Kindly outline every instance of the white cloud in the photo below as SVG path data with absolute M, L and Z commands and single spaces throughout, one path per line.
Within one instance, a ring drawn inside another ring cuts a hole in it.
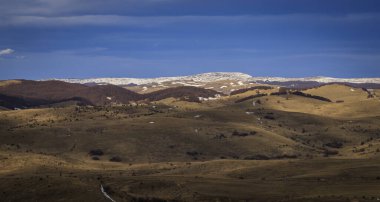
M 57 17 L 33 16 L 13 16 L 2 22 L 0 22 L 0 25 L 27 26 L 76 26 L 85 25 L 108 26 L 129 26 L 150 27 L 161 26 L 159 25 L 178 23 L 199 22 L 235 21 L 240 20 L 244 20 L 247 16 L 227 16 L 229 17 L 221 16 L 142 16 L 132 16 L 110 15 L 82 15 L 78 16 L 61 16 Z
M 137 9 L 142 11 L 148 7 L 152 9 L 151 6 L 159 4 L 170 3 L 179 1 L 181 0 L 107 0 L 109 1 L 101 0 L 33 0 L 0 0 L 0 15 L 6 16 L 9 15 L 35 15 L 39 16 L 40 15 L 52 16 L 61 15 L 69 15 L 89 13 L 113 13 L 113 11 L 124 11 L 126 12 L 131 11 L 135 12 Z
M 7 48 L 9 49 L 0 50 L 0 56 L 4 55 L 8 55 L 13 53 L 16 52 L 12 49 Z
M 101 26 L 129 26 L 150 27 L 154 27 L 163 25 L 176 23 L 180 24 L 189 23 L 229 23 L 233 24 L 240 23 L 291 23 L 309 23 L 313 21 L 315 22 L 332 23 L 356 23 L 372 21 L 380 21 L 380 14 L 372 13 L 367 13 L 365 14 L 355 14 L 338 16 L 330 15 L 306 14 L 265 15 L 246 15 L 224 16 L 194 16 L 190 15 L 180 16 L 134 16 L 112 15 L 83 15 L 61 16 L 48 16 L 22 15 L 10 16 L 0 20 L 0 26 L 80 26 L 84 25 Z

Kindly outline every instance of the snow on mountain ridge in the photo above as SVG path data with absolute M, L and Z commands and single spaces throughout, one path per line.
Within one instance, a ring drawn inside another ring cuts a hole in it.
M 310 82 L 311 81 L 322 83 L 344 82 L 349 83 L 380 83 L 380 78 L 339 78 L 327 77 L 319 76 L 317 77 L 312 77 L 298 78 L 294 78 L 274 77 L 252 77 L 253 82 L 254 81 L 265 81 L 274 82 L 272 81 L 279 82 L 298 81 Z
M 319 76 L 317 77 L 295 78 L 275 77 L 253 77 L 247 74 L 242 73 L 238 72 L 212 72 L 186 76 L 170 77 L 146 78 L 100 78 L 78 79 L 51 79 L 54 80 L 58 80 L 71 83 L 79 83 L 83 84 L 88 83 L 107 84 L 120 85 L 136 84 L 138 85 L 156 83 L 160 84 L 164 82 L 179 81 L 187 81 L 196 82 L 192 85 L 198 85 L 195 83 L 205 83 L 226 80 L 246 81 L 257 82 L 264 81 L 277 82 L 300 81 L 311 81 L 323 83 L 341 82 L 354 83 L 380 83 L 380 78 L 336 78 Z
M 183 81 L 185 80 L 205 83 L 210 82 L 224 80 L 248 80 L 252 78 L 250 75 L 242 73 L 236 72 L 213 72 L 211 73 L 206 73 L 187 76 L 169 77 L 147 78 L 101 78 L 79 79 L 52 79 L 54 80 L 58 80 L 71 83 L 82 83 L 80 84 L 89 83 L 103 83 L 117 85 L 127 85 L 132 83 L 140 85 L 144 84 L 155 83 L 160 83 L 172 81 Z

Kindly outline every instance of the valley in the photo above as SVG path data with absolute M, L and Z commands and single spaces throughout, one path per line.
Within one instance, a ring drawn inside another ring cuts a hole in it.
M 149 84 L 140 84 L 132 88 L 109 85 L 98 85 L 90 87 L 82 84 L 72 84 L 59 81 L 0 81 L 0 94 L 5 95 L 0 113 L 0 201 L 111 201 L 101 192 L 101 186 L 114 201 L 375 201 L 380 199 L 380 102 L 376 89 L 372 90 L 334 83 L 301 90 L 247 81 L 241 85 L 234 86 L 236 93 L 216 89 L 230 82 L 236 84 L 244 79 L 209 81 L 204 87 L 178 86 L 145 93 L 133 89 Z M 212 85 L 215 89 L 205 89 Z

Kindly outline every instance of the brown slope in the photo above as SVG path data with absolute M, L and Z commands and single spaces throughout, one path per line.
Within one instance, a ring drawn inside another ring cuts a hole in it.
M 168 98 L 175 98 L 186 101 L 195 102 L 199 102 L 199 97 L 205 97 L 203 98 L 213 97 L 217 94 L 221 94 L 218 92 L 213 90 L 187 86 L 165 89 L 146 94 L 140 94 L 115 85 L 106 85 L 88 86 L 80 84 L 61 82 L 63 81 L 41 81 L 19 80 L 17 82 L 13 82 L 8 85 L 4 85 L 0 86 L 0 94 L 14 98 L 20 98 L 25 107 L 38 106 L 38 103 L 45 104 L 49 104 L 71 100 L 83 100 L 85 104 L 100 105 L 105 105 L 113 103 L 128 103 L 131 101 L 145 100 L 152 101 L 156 101 Z M 31 100 L 31 104 L 27 102 Z
M 24 98 L 15 96 L 11 96 L 0 94 L 0 106 L 9 109 L 14 109 L 18 108 L 21 109 L 45 105 L 49 105 L 53 104 L 66 102 L 71 101 L 73 101 L 78 104 L 83 105 L 90 105 L 93 104 L 88 101 L 88 100 L 78 97 L 73 97 L 68 99 L 56 100 L 49 100 L 30 98 Z
M 275 87 L 269 86 L 254 86 L 252 87 L 239 89 L 231 92 L 230 95 L 235 95 L 244 93 L 248 91 L 257 90 L 270 90 L 274 88 Z
M 157 91 L 153 92 L 143 95 L 145 99 L 149 100 L 150 101 L 156 101 L 168 98 L 176 98 L 187 101 L 195 102 L 199 102 L 199 97 L 203 97 L 206 98 L 211 97 L 215 97 L 216 94 L 220 94 L 222 93 L 213 90 L 200 88 L 189 86 L 182 86 L 180 87 L 170 88 Z
M 79 84 L 74 84 L 58 81 L 38 81 L 24 80 L 20 80 L 20 82 L 13 84 L 4 86 L 0 86 L 0 93 L 5 95 L 17 97 L 37 99 L 50 100 L 59 100 L 66 99 L 70 97 L 73 97 L 78 94 L 78 92 L 85 90 L 87 87 L 83 85 Z
M 113 85 L 99 85 L 97 86 L 88 87 L 84 90 L 80 90 L 80 95 L 77 96 L 83 97 L 89 100 L 96 105 L 104 105 L 112 103 L 110 102 L 123 103 L 129 103 L 130 101 L 134 101 L 142 99 L 142 96 L 139 94 L 121 87 Z
M 112 102 L 121 103 L 128 103 L 129 101 L 136 100 L 140 99 L 140 95 L 136 93 L 120 87 L 112 85 L 98 86 L 90 87 L 80 84 L 61 82 L 63 81 L 41 81 L 19 80 L 22 82 L 4 86 L 0 86 L 0 93 L 4 95 L 26 99 L 33 99 L 44 100 L 50 102 L 55 102 L 63 100 L 67 100 L 75 98 L 81 98 L 85 100 L 94 105 L 101 105 L 108 104 Z

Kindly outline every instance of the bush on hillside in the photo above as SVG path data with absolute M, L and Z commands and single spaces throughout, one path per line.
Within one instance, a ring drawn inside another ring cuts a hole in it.
M 259 154 L 258 155 L 248 156 L 243 159 L 247 160 L 269 160 L 270 158 L 268 156 Z
M 94 156 L 100 156 L 104 154 L 104 152 L 100 149 L 94 149 L 89 151 L 89 155 Z
M 260 97 L 267 96 L 267 94 L 255 94 L 257 95 L 252 95 L 238 100 L 236 101 L 235 102 L 235 103 L 239 103 L 249 100 Z
M 291 94 L 305 97 L 310 98 L 311 98 L 327 102 L 333 102 L 329 99 L 324 97 L 314 95 L 308 94 L 298 91 L 294 92 L 291 92 Z
M 335 150 L 325 150 L 324 153 L 324 157 L 327 157 L 333 155 L 337 155 L 339 152 Z
M 234 132 L 233 130 L 232 136 L 236 136 L 243 137 L 251 135 L 254 135 L 258 132 L 254 131 L 250 131 L 249 133 L 247 132 L 239 132 L 235 130 Z
M 334 142 L 326 143 L 325 146 L 333 148 L 342 148 L 343 144 L 343 143 L 335 141 Z
M 255 86 L 253 87 L 247 88 L 236 90 L 230 93 L 230 95 L 234 95 L 239 94 L 252 90 L 269 90 L 274 88 L 270 86 Z
M 117 156 L 113 156 L 113 157 L 109 159 L 109 161 L 114 162 L 121 162 L 122 161 L 121 157 Z

